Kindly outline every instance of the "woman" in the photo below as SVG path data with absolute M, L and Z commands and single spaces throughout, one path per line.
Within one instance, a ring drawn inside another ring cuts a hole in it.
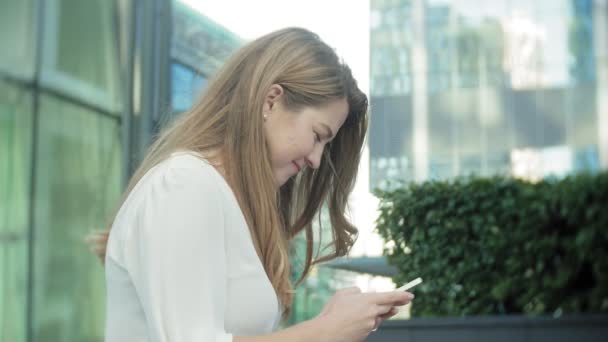
M 303 280 L 312 264 L 348 254 L 357 232 L 343 214 L 354 182 L 367 127 L 367 98 L 358 88 L 350 70 L 318 36 L 304 29 L 288 28 L 264 36 L 243 47 L 224 66 L 192 109 L 177 119 L 159 136 L 129 184 L 122 204 L 113 222 L 111 232 L 96 236 L 97 250 L 106 267 L 107 303 L 106 341 L 361 341 L 383 320 L 395 314 L 395 307 L 409 303 L 414 296 L 406 292 L 362 293 L 356 288 L 338 291 L 317 318 L 277 332 L 278 321 L 289 313 L 294 292 L 289 276 L 288 244 L 294 236 L 303 231 L 308 242 Z M 333 235 L 333 253 L 312 261 L 313 232 L 311 222 L 324 203 L 329 209 Z

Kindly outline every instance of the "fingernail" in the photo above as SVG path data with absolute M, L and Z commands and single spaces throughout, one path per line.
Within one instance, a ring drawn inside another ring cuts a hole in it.
M 415 298 L 415 295 L 413 294 L 408 294 L 409 299 L 411 300 Z

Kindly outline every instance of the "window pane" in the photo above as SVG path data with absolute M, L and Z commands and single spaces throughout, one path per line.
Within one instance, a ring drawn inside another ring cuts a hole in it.
M 103 269 L 82 241 L 90 230 L 103 228 L 108 221 L 121 192 L 121 173 L 122 167 L 120 127 L 116 120 L 48 96 L 42 96 L 41 101 L 36 178 L 35 225 L 35 253 L 34 336 L 36 341 L 100 341 L 103 335 L 104 317 L 104 280 Z
M 30 188 L 32 116 L 32 94 L 0 81 L 0 341 L 25 341 L 27 280 L 27 245 L 28 213 L 30 198 Z
M 0 50 L 0 70 L 13 74 L 18 77 L 29 78 L 33 77 L 35 52 L 34 51 L 36 22 L 35 17 L 35 9 L 33 5 L 33 0 L 3 0 L 2 9 L 0 12 L 0 43 L 2 47 Z
M 378 96 L 371 98 L 371 122 L 369 130 L 370 166 L 370 190 L 383 186 L 385 180 L 394 179 L 413 180 L 413 172 L 411 160 L 414 151 L 412 146 L 413 124 L 411 116 L 404 115 L 412 106 L 412 96 Z
M 457 170 L 456 166 L 452 164 L 457 161 L 458 156 L 457 143 L 459 139 L 456 116 L 450 111 L 452 103 L 459 100 L 457 93 L 453 92 L 442 92 L 438 94 L 433 94 L 429 93 L 428 104 L 429 147 L 430 157 L 431 155 L 430 168 L 432 178 L 448 178 L 453 176 L 453 170 Z
M 580 86 L 571 88 L 566 90 L 566 110 L 569 116 L 569 125 L 568 129 L 569 135 L 569 143 L 577 148 L 580 148 L 597 144 L 597 134 L 598 120 L 596 103 L 597 103 L 596 95 L 597 89 L 592 85 L 582 85 Z
M 45 28 L 43 44 L 43 67 L 42 80 L 45 85 L 61 90 L 78 97 L 84 101 L 90 102 L 112 111 L 118 111 L 119 95 L 118 87 L 119 81 L 119 70 L 116 27 L 114 19 L 115 10 L 114 1 L 101 1 L 56 0 L 45 2 Z
M 171 67 L 172 105 L 173 111 L 178 112 L 182 112 L 188 109 L 192 103 L 192 96 L 190 86 L 192 84 L 193 72 L 189 69 L 178 63 L 173 63 Z
M 204 75 L 213 75 L 226 60 L 242 43 L 241 39 L 230 31 L 190 8 L 190 7 L 176 0 L 172 1 L 173 16 L 172 39 L 171 55 L 178 60 L 183 62 L 187 65 L 193 66 L 197 66 Z
M 189 109 L 201 91 L 207 83 L 207 79 L 201 75 L 197 75 L 194 71 L 178 63 L 174 63 L 171 65 L 172 107 L 174 112 L 183 112 Z

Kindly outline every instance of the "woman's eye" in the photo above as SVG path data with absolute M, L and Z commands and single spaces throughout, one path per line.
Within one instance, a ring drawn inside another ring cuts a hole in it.
M 315 132 L 314 135 L 315 140 L 316 142 L 320 142 L 321 140 L 319 134 Z

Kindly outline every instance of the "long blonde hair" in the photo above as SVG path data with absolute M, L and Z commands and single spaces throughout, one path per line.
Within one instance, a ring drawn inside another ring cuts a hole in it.
M 284 318 L 290 310 L 294 291 L 290 280 L 289 241 L 304 229 L 307 243 L 304 269 L 298 281 L 304 279 L 311 266 L 316 263 L 347 254 L 356 237 L 357 229 L 346 219 L 345 212 L 348 197 L 354 184 L 367 127 L 367 97 L 361 92 L 348 67 L 340 61 L 335 52 L 314 33 L 300 28 L 287 28 L 266 35 L 248 44 L 235 53 L 218 72 L 196 104 L 167 127 L 150 147 L 142 163 L 133 175 L 123 196 L 122 202 L 146 172 L 177 150 L 190 150 L 205 155 L 217 150 L 217 160 L 238 201 L 247 223 L 257 252 L 267 274 L 285 309 Z M 273 84 L 280 84 L 284 90 L 283 100 L 288 109 L 295 110 L 307 106 L 320 106 L 333 100 L 345 98 L 349 105 L 349 113 L 343 126 L 324 152 L 324 161 L 318 169 L 307 169 L 280 188 L 275 184 L 263 127 L 262 109 L 266 94 Z M 311 222 L 324 204 L 328 206 L 332 228 L 331 252 L 312 261 L 314 233 Z M 104 260 L 109 229 L 105 232 L 91 236 L 96 252 Z

